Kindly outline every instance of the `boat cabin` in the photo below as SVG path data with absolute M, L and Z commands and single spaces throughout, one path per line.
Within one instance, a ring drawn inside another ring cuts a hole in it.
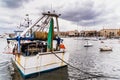
M 41 52 L 46 52 L 47 50 L 47 43 L 42 41 L 33 41 L 31 42 L 26 42 L 21 44 L 21 51 L 22 55 L 26 56 L 30 56 L 35 55 Z

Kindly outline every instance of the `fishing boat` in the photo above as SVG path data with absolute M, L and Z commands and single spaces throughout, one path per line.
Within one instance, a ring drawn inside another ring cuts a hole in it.
M 23 78 L 29 78 L 30 76 L 44 72 L 54 71 L 55 70 L 60 68 L 68 66 L 67 65 L 67 64 L 63 62 L 68 62 L 69 54 L 66 53 L 65 48 L 65 47 L 61 49 L 60 45 L 62 41 L 62 46 L 63 44 L 63 39 L 60 38 L 59 32 L 58 17 L 61 15 L 59 14 L 49 12 L 45 12 L 41 14 L 44 15 L 38 19 L 34 24 L 26 28 L 21 34 L 14 38 L 8 38 L 7 41 L 16 41 L 16 43 L 15 43 L 12 51 L 13 51 L 14 56 L 12 60 L 15 65 L 19 71 Z M 54 45 L 54 41 L 56 41 L 57 44 Z M 56 21 L 56 26 L 55 24 Z M 55 31 L 56 29 L 56 33 Z

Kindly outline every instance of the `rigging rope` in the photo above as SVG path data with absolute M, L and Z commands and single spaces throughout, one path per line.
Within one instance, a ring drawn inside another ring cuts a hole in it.
M 99 77 L 108 78 L 116 79 L 120 79 L 120 78 L 107 76 L 101 75 L 97 74 L 99 75 L 92 74 L 88 72 L 86 72 L 80 69 L 75 67 L 62 59 L 53 52 L 50 53 L 52 53 L 60 60 L 64 62 L 64 63 L 77 70 L 85 74 L 92 76 L 95 76 L 93 77 L 87 77 L 90 78 L 95 78 Z M 87 78 L 82 78 L 84 79 L 80 79 L 78 80 L 83 80 Z

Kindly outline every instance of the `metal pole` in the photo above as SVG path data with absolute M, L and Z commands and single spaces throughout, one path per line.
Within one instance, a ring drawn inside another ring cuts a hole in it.
M 44 14 L 43 17 L 37 20 L 33 25 L 29 27 L 23 32 L 22 32 L 20 36 L 22 37 L 23 36 L 33 27 L 42 19 L 46 16 Z
M 58 18 L 59 17 L 56 17 L 56 21 L 57 29 L 57 35 L 60 36 L 59 29 Z

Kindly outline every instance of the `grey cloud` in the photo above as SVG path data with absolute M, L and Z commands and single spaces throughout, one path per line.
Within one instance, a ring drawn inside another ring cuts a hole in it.
M 63 18 L 63 19 L 71 21 L 77 23 L 75 22 L 79 22 L 79 25 L 86 26 L 96 25 L 102 23 L 104 19 L 100 18 L 103 16 L 105 16 L 106 13 L 109 13 L 107 12 L 106 11 L 104 5 L 99 5 L 96 7 L 95 8 L 95 3 L 92 1 L 88 1 L 86 2 L 85 2 L 81 4 L 79 2 L 73 5 L 70 5 L 70 8 L 69 6 L 65 8 L 62 14 L 61 18 Z
M 64 19 L 65 20 L 71 21 L 71 22 L 76 24 L 77 23 L 82 26 L 96 26 L 100 24 L 104 24 L 108 23 L 113 22 L 113 20 L 115 15 L 113 15 L 113 11 L 114 12 L 116 12 L 112 9 L 107 8 L 107 5 L 103 3 L 101 4 L 96 3 L 92 0 L 87 0 L 85 1 L 78 1 L 70 3 L 70 2 L 55 6 L 52 7 L 52 10 L 56 10 L 56 13 L 58 13 L 62 14 L 60 18 Z M 51 11 L 51 4 L 50 6 L 46 5 L 41 6 L 43 7 L 37 7 L 36 10 L 37 8 L 40 12 L 39 11 L 38 15 L 42 12 L 47 11 Z M 112 14 L 113 16 L 113 18 L 108 17 L 110 16 L 109 15 L 111 16 Z
M 11 24 L 14 23 L 6 20 L 1 19 L 3 20 L 0 19 L 0 23 L 5 24 Z
M 14 30 L 14 28 L 9 28 L 1 27 L 0 25 L 0 34 L 11 32 L 12 34 Z
M 80 21 L 79 20 L 78 25 L 85 26 L 93 26 L 103 23 L 103 20 L 99 19 L 97 20 L 89 20 L 91 21 L 87 20 L 84 22 L 85 21 Z
M 18 8 L 22 6 L 24 2 L 29 2 L 31 0 L 2 0 L 3 6 L 7 7 L 8 8 Z
M 100 23 L 101 20 L 97 20 L 98 17 L 103 14 L 101 10 L 98 11 L 98 9 L 97 11 L 95 7 L 94 9 L 94 2 L 86 2 L 82 4 L 78 2 L 75 3 L 67 4 L 57 6 L 54 8 L 52 9 L 57 11 L 56 14 L 57 12 L 63 14 L 59 17 L 61 18 L 72 22 L 76 24 L 76 22 L 79 22 L 79 25 L 85 26 L 89 26 L 93 24 L 93 21 L 97 21 L 94 23 L 98 24 L 96 23 Z M 51 9 L 51 7 L 45 5 L 41 7 L 36 8 L 43 11 L 50 11 Z
M 0 27 L 0 30 L 11 30 L 8 28 L 4 27 Z
M 104 11 L 105 13 L 104 7 L 105 9 L 104 5 L 100 5 L 96 7 L 95 8 L 95 3 L 91 0 L 82 2 L 78 1 L 73 3 L 65 3 L 61 5 L 59 5 L 55 7 L 53 7 L 53 10 L 56 10 L 57 12 L 62 14 L 60 18 L 70 21 L 74 23 L 79 22 L 79 25 L 86 26 L 91 25 L 89 26 L 93 25 L 93 20 L 96 24 L 101 23 L 102 20 L 97 19 L 101 16 L 104 16 Z M 48 11 L 46 10 L 51 10 L 51 7 L 46 5 L 43 6 L 38 8 L 39 10 Z
M 20 16 L 18 15 L 12 15 L 8 17 L 12 20 L 2 19 L 0 19 L 0 23 L 5 24 L 13 24 L 14 22 L 15 21 L 20 19 Z

